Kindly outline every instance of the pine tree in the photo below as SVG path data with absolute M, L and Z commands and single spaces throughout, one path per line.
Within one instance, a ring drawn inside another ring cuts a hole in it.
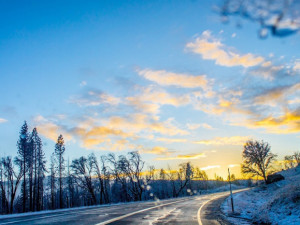
M 40 211 L 43 207 L 43 182 L 45 177 L 46 167 L 46 163 L 45 156 L 44 152 L 42 148 L 42 142 L 40 138 L 36 129 L 35 127 L 34 130 L 34 140 L 36 148 L 35 151 L 35 175 L 34 184 L 35 182 L 34 189 L 34 198 L 35 210 Z
M 28 141 L 29 137 L 28 132 L 28 127 L 26 121 L 25 121 L 21 129 L 19 139 L 17 143 L 18 151 L 18 160 L 20 161 L 22 169 L 23 175 L 23 180 L 21 193 L 22 203 L 23 212 L 24 212 L 28 209 L 26 209 L 27 199 L 27 191 L 26 174 L 28 170 L 28 164 L 27 159 L 28 161 L 28 145 L 29 147 Z
M 55 157 L 54 152 L 51 156 L 50 174 L 50 179 L 49 184 L 50 188 L 51 202 L 51 209 L 55 209 L 55 203 L 56 195 L 55 197 L 56 189 L 56 178 L 55 161 Z
M 59 207 L 62 208 L 63 208 L 63 174 L 65 169 L 65 165 L 64 160 L 65 162 L 63 155 L 65 151 L 65 149 L 64 140 L 62 135 L 60 135 L 55 146 L 55 154 L 57 162 L 57 167 L 56 168 L 58 173 L 59 191 Z
M 30 211 L 34 211 L 34 207 L 35 189 L 35 185 L 34 181 L 35 177 L 36 161 L 36 141 L 35 141 L 37 133 L 36 134 L 36 129 L 34 128 L 29 138 L 27 157 L 28 171 L 28 176 L 29 188 L 28 186 L 29 192 L 29 209 Z

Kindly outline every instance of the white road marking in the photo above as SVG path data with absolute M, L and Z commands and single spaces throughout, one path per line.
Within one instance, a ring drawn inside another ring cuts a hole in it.
M 201 221 L 201 218 L 200 214 L 201 210 L 203 207 L 205 205 L 209 202 L 217 198 L 222 197 L 230 194 L 228 193 L 225 194 L 216 196 L 209 200 L 208 200 L 202 204 L 197 213 L 197 217 L 198 223 L 199 225 L 203 225 Z M 244 188 L 246 189 L 238 190 L 234 191 L 234 194 L 237 193 L 251 189 L 252 188 Z
M 167 203 L 155 206 L 140 210 L 134 212 L 121 216 L 114 218 L 100 223 L 94 224 L 97 225 L 104 225 L 120 220 L 133 215 L 143 212 L 153 209 L 164 206 L 180 202 L 186 201 L 186 199 L 182 200 L 176 201 L 169 203 Z
M 59 217 L 68 215 L 73 214 L 79 214 L 86 213 L 84 209 L 84 211 L 80 211 L 76 209 L 77 210 L 73 210 L 73 212 L 68 212 L 62 213 L 55 215 L 51 215 L 38 217 L 27 219 L 21 219 L 13 221 L 8 222 L 0 223 L 0 225 L 11 224 L 15 223 L 24 222 L 35 220 L 44 219 L 44 218 Z M 98 207 L 100 208 L 93 209 L 89 209 L 86 211 L 91 212 L 97 211 L 103 207 Z
M 230 194 L 227 193 L 225 194 L 216 196 L 211 199 L 208 200 L 203 203 L 199 209 L 197 213 L 197 217 L 198 223 L 199 225 L 203 225 L 201 221 L 201 217 L 200 214 L 201 210 L 203 207 L 205 205 L 209 202 L 217 198 L 222 197 Z

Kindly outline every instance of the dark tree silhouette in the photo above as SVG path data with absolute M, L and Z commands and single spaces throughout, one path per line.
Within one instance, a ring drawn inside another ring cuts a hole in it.
M 29 140 L 28 127 L 26 121 L 25 121 L 21 129 L 19 139 L 17 144 L 18 148 L 18 160 L 20 163 L 22 167 L 23 176 L 22 191 L 21 189 L 22 207 L 24 213 L 26 211 L 27 201 L 28 196 L 27 193 L 27 181 L 26 174 L 28 170 L 28 162 L 29 154 L 28 156 L 29 150 Z
M 64 207 L 63 196 L 63 180 L 65 168 L 65 161 L 63 156 L 65 151 L 65 149 L 64 140 L 62 135 L 60 135 L 55 146 L 56 165 L 56 167 L 58 174 L 59 195 L 59 208 L 63 208 Z
M 56 203 L 56 176 L 55 161 L 55 157 L 54 152 L 51 156 L 50 173 L 49 185 L 50 187 L 50 203 L 51 203 L 50 207 L 51 209 L 55 209 Z
M 73 160 L 71 166 L 75 180 L 77 185 L 88 192 L 90 196 L 91 201 L 91 205 L 97 204 L 96 203 L 96 199 L 93 181 L 92 179 L 93 165 L 93 161 L 91 161 L 91 158 L 87 159 L 86 157 L 81 157 L 78 159 Z
M 245 174 L 252 176 L 259 176 L 263 178 L 266 184 L 267 175 L 271 173 L 272 171 L 272 165 L 271 167 L 272 162 L 276 159 L 277 155 L 271 153 L 271 148 L 269 144 L 265 142 L 261 141 L 258 141 L 248 140 L 244 146 L 243 155 L 242 153 L 243 159 L 243 161 L 241 169 L 242 173 Z
M 32 133 L 33 140 L 35 147 L 34 153 L 35 157 L 34 170 L 34 210 L 35 210 L 39 211 L 43 209 L 43 201 L 44 185 L 45 173 L 47 172 L 46 165 L 45 154 L 42 147 L 42 142 L 39 136 L 36 128 L 35 127 Z
M 22 177 L 23 176 L 22 165 L 21 161 L 18 160 L 18 158 L 15 158 L 15 163 L 13 163 L 12 158 L 8 156 L 6 157 L 1 159 L 1 176 L 4 176 L 6 179 L 7 186 L 8 190 L 7 189 L 9 195 L 11 196 L 7 196 L 5 190 L 5 185 L 3 181 L 3 177 L 2 178 L 0 184 L 1 189 L 4 194 L 4 196 L 7 208 L 6 211 L 8 213 L 13 213 L 14 202 L 16 195 L 17 190 Z M 13 164 L 17 165 L 18 168 L 17 171 Z M 3 169 L 3 173 L 2 175 L 2 171 Z
M 297 166 L 299 166 L 300 164 L 300 152 L 298 151 L 299 152 L 294 152 L 293 156 L 295 161 L 296 161 Z

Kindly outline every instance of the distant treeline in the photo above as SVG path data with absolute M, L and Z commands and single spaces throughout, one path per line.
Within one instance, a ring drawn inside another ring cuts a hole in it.
M 109 154 L 98 158 L 93 154 L 75 159 L 70 162 L 64 158 L 65 148 L 64 140 L 62 134 L 58 138 L 54 150 L 50 160 L 50 168 L 46 168 L 46 161 L 41 139 L 36 128 L 30 133 L 26 121 L 21 129 L 17 145 L 17 155 L 14 159 L 9 156 L 0 158 L 0 203 L 1 214 L 6 214 L 37 211 L 49 209 L 57 209 L 100 204 L 158 199 L 192 195 L 213 188 L 226 184 L 221 177 L 215 175 L 216 181 L 208 181 L 208 177 L 205 171 L 201 171 L 198 167 L 193 167 L 189 162 L 180 164 L 178 170 L 157 170 L 152 166 L 145 168 L 145 163 L 138 152 L 134 151 L 124 155 L 115 156 L 114 154 Z M 234 175 L 230 179 L 235 180 Z

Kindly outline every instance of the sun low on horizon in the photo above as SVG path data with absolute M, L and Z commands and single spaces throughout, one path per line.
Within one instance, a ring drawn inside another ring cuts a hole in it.
M 279 162 L 284 156 L 300 150 L 300 35 L 296 34 L 284 38 L 269 36 L 266 40 L 258 37 L 258 24 L 242 19 L 237 27 L 235 17 L 231 22 L 223 23 L 220 14 L 213 9 L 221 1 L 78 1 L 74 2 L 44 1 L 40 2 L 2 1 L 0 9 L 1 24 L 0 37 L 0 156 L 17 155 L 17 141 L 21 127 L 26 120 L 30 130 L 36 127 L 42 139 L 46 156 L 49 160 L 58 136 L 62 134 L 66 143 L 66 158 L 73 159 L 93 152 L 97 155 L 104 155 L 109 153 L 122 154 L 132 151 L 138 151 L 148 166 L 153 165 L 157 168 L 176 169 L 180 163 L 189 162 L 203 170 L 213 179 L 215 173 L 226 178 L 228 167 L 239 177 L 243 146 L 247 140 L 263 140 L 269 143 L 273 153 L 277 154 Z

